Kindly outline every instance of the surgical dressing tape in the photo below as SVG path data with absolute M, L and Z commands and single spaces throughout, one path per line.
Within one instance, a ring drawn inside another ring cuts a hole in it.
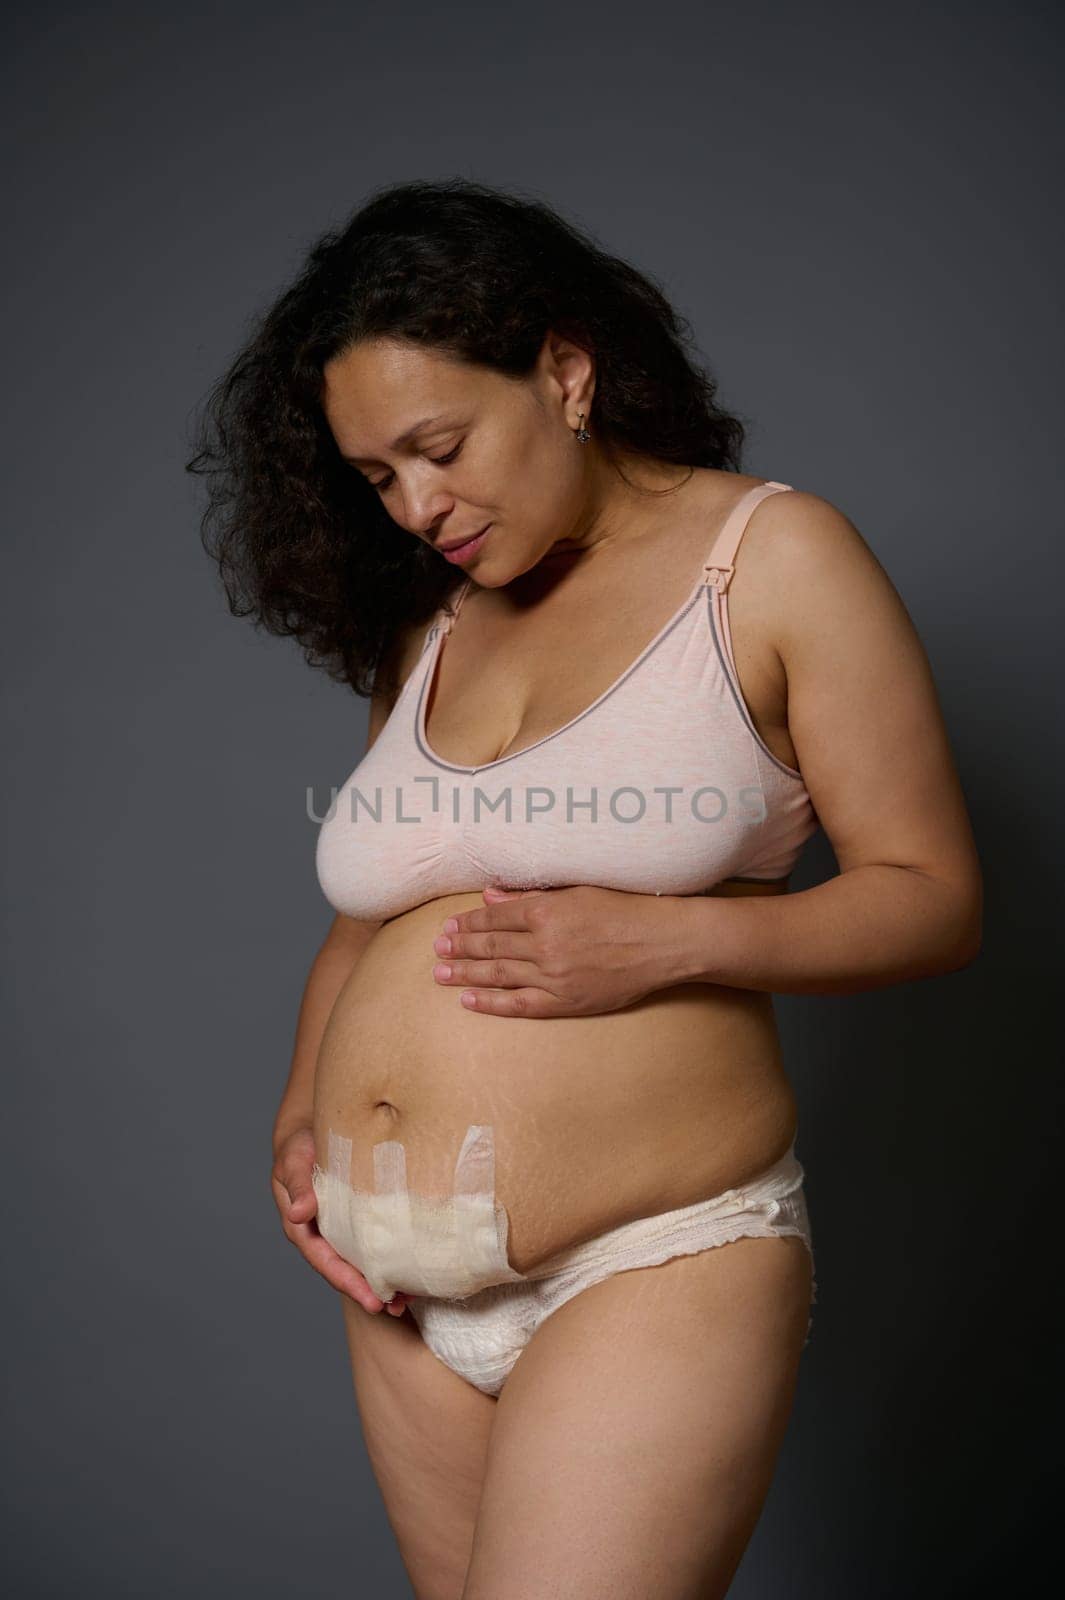
M 455 1165 L 452 1196 L 436 1199 L 408 1191 L 404 1145 L 392 1139 L 373 1145 L 374 1192 L 355 1189 L 350 1183 L 352 1140 L 328 1130 L 328 1169 L 313 1165 L 312 1181 L 318 1203 L 317 1227 L 333 1248 L 359 1269 L 378 1298 L 388 1302 L 398 1290 L 410 1294 L 462 1299 L 494 1284 L 527 1281 L 508 1263 L 508 1219 L 504 1206 L 495 1200 L 495 1151 L 492 1125 L 469 1125 Z

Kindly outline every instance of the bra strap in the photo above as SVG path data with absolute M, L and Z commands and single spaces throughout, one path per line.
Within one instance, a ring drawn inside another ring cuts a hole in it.
M 441 605 L 435 613 L 423 641 L 423 652 L 431 640 L 435 639 L 439 633 L 449 633 L 459 613 L 463 601 L 472 584 L 472 579 L 468 578 L 460 589 L 452 612 L 448 612 L 445 605 Z
M 450 632 L 459 614 L 463 602 L 472 585 L 472 578 L 467 578 L 458 593 L 453 610 L 449 613 L 445 610 L 440 622 L 441 630 L 446 633 Z
M 783 491 L 792 491 L 792 485 L 768 479 L 741 497 L 727 518 L 704 565 L 706 585 L 724 593 L 733 574 L 735 557 L 741 540 L 755 507 L 771 494 Z

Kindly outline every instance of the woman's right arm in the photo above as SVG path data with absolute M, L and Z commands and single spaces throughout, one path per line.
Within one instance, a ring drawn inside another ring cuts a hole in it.
M 379 1313 L 385 1303 L 375 1294 L 358 1268 L 334 1250 L 316 1226 L 317 1200 L 311 1177 L 316 1155 L 312 1124 L 315 1068 L 321 1040 L 336 998 L 379 924 L 357 922 L 338 914 L 315 958 L 306 983 L 300 1009 L 290 1074 L 274 1124 L 271 1185 L 284 1233 L 306 1259 L 336 1290 L 349 1296 L 371 1313 Z M 387 1307 L 393 1315 L 402 1315 L 406 1301 L 397 1294 Z
M 290 1071 L 274 1123 L 271 1185 L 285 1234 L 307 1260 L 337 1290 L 350 1296 L 370 1312 L 379 1312 L 385 1303 L 371 1290 L 363 1275 L 324 1240 L 316 1225 L 317 1201 L 311 1177 L 316 1157 L 313 1134 L 314 1083 L 317 1060 L 326 1025 L 339 994 L 381 922 L 357 921 L 338 912 L 312 963 L 300 1005 Z M 371 696 L 367 752 L 387 720 L 397 693 L 376 689 Z M 398 1295 L 387 1306 L 395 1315 L 402 1315 L 406 1302 Z M 401 660 L 423 630 L 415 630 L 415 638 L 406 633 L 401 648 Z
M 321 1236 L 317 1224 L 318 1198 L 309 1177 L 316 1159 L 313 1135 L 313 1107 L 318 1051 L 336 1000 L 381 922 L 360 922 L 338 912 L 310 967 L 296 1024 L 293 1060 L 273 1125 L 273 1167 L 270 1180 L 285 1236 L 327 1281 L 371 1312 L 379 1312 L 386 1303 L 370 1289 L 365 1277 Z M 369 704 L 369 725 L 365 746 L 368 751 L 389 718 L 400 688 L 421 649 L 424 624 L 401 630 L 386 669 L 377 675 Z M 405 1298 L 399 1294 L 386 1305 L 399 1318 L 407 1308 Z

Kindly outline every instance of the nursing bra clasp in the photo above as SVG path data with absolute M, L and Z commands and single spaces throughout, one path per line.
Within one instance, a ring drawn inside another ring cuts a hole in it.
M 454 1168 L 452 1196 L 433 1198 L 408 1189 L 405 1147 L 397 1140 L 380 1141 L 373 1146 L 374 1193 L 358 1190 L 350 1185 L 352 1140 L 328 1131 L 328 1170 L 313 1166 L 312 1183 L 317 1197 L 319 1231 L 339 1254 L 356 1266 L 381 1300 L 390 1301 L 396 1292 L 460 1300 L 490 1285 L 525 1280 L 511 1267 L 507 1255 L 508 1218 L 504 1207 L 495 1200 L 495 1151 L 492 1125 L 469 1125 Z
M 716 565 L 708 562 L 704 568 L 706 585 L 723 594 L 727 588 L 735 569 L 733 565 Z

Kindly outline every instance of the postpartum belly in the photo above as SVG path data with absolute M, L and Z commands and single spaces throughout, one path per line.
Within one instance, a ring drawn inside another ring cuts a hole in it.
M 373 1145 L 386 1139 L 403 1142 L 409 1190 L 435 1197 L 450 1196 L 456 1158 L 470 1124 L 491 1124 L 495 1142 L 495 1192 L 509 1216 L 508 1255 L 513 1268 L 524 1273 L 564 1248 L 628 1221 L 693 1203 L 751 1179 L 785 1152 L 797 1126 L 794 1096 L 783 1069 L 769 996 L 710 985 L 681 984 L 620 1011 L 590 1017 L 526 1019 L 472 1013 L 459 1001 L 459 986 L 442 986 L 432 977 L 434 939 L 447 915 L 484 904 L 480 895 L 464 894 L 433 901 L 384 925 L 369 943 L 338 998 L 323 1036 L 316 1069 L 314 1131 L 318 1161 L 325 1167 L 329 1131 L 351 1140 L 351 1184 L 373 1191 Z

